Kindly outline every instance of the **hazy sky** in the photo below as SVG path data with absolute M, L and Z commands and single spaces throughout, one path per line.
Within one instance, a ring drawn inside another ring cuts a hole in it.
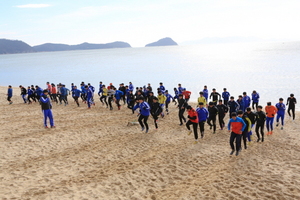
M 202 39 L 206 37 L 251 36 L 267 39 L 300 40 L 300 0 L 148 0 L 30 0 L 2 0 L 0 8 L 0 38 L 15 39 L 21 40 L 31 45 L 36 45 L 48 42 L 55 43 L 77 44 L 85 42 L 94 43 L 106 43 L 116 41 L 124 41 L 136 48 L 165 37 L 170 37 L 179 43 L 186 41 Z

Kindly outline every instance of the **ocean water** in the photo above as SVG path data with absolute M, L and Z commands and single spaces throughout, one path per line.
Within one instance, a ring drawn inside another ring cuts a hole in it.
M 278 43 L 254 43 L 232 44 L 211 44 L 188 46 L 175 46 L 159 47 L 111 49 L 32 53 L 0 55 L 0 86 L 11 85 L 15 86 L 22 85 L 27 86 L 33 84 L 45 88 L 47 81 L 54 83 L 63 83 L 70 87 L 71 82 L 78 86 L 82 81 L 93 84 L 98 90 L 98 84 L 100 80 L 107 85 L 111 82 L 115 85 L 131 81 L 135 87 L 151 84 L 154 90 L 159 86 L 159 82 L 163 82 L 166 88 L 173 94 L 173 89 L 180 83 L 192 93 L 191 100 L 196 101 L 200 91 L 207 84 L 209 92 L 215 87 L 220 94 L 225 86 L 234 98 L 246 91 L 249 95 L 254 89 L 261 95 L 261 105 L 266 105 L 267 100 L 275 104 L 281 96 L 286 100 L 290 93 L 294 93 L 296 98 L 300 99 L 300 42 Z

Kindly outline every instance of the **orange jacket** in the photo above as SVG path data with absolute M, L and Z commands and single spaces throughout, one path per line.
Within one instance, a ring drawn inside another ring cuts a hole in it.
M 265 110 L 267 117 L 272 118 L 274 117 L 278 110 L 277 109 L 275 106 L 271 105 L 272 106 L 267 106 L 266 105 Z
M 52 87 L 51 93 L 54 94 L 58 93 L 57 92 L 57 91 L 56 87 Z
M 196 111 L 192 108 L 192 110 L 191 108 L 188 112 L 189 120 L 194 123 L 198 123 L 198 115 Z

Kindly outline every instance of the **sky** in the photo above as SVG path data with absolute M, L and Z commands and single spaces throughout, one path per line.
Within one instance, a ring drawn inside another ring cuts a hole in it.
M 278 40 L 295 41 L 300 40 L 300 30 L 299 26 L 300 16 L 300 0 L 294 0 L 83 0 L 1 0 L 0 13 L 0 38 L 21 40 L 32 46 L 50 42 L 51 43 L 78 44 L 85 42 L 94 43 L 105 43 L 117 41 L 127 42 L 133 47 L 141 47 L 165 37 L 170 37 L 179 44 L 188 41 L 200 40 L 204 38 L 219 37 L 255 37 L 267 40 L 273 39 Z

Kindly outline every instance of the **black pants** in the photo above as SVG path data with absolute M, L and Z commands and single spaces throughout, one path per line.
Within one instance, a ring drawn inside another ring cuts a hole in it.
M 158 119 L 158 115 L 152 114 L 151 114 L 154 120 L 154 123 L 157 130 L 158 127 L 157 121 Z
M 78 101 L 79 97 L 77 96 L 72 97 L 74 98 L 74 100 L 79 107 L 79 102 Z
M 168 112 L 168 106 L 170 102 L 165 102 L 166 108 L 166 112 Z
M 213 126 L 213 130 L 216 131 L 216 116 L 210 116 L 207 121 L 208 125 Z M 213 123 L 214 124 L 211 124 L 211 120 Z
M 219 114 L 218 116 L 220 128 L 221 128 L 222 130 L 225 125 L 224 119 L 225 115 L 223 114 Z
M 253 111 L 255 108 L 257 111 L 258 103 L 259 102 L 252 102 L 252 107 Z M 254 106 L 255 106 L 255 107 L 254 108 Z
M 236 147 L 236 151 L 239 151 L 241 146 L 241 140 L 242 134 L 237 134 L 233 132 L 231 132 L 230 141 L 229 140 L 230 144 L 232 150 L 235 150 Z M 235 139 L 236 146 L 234 149 L 234 141 Z
M 7 101 L 11 102 L 11 98 L 13 97 L 9 96 L 7 97 Z
M 183 124 L 182 119 L 185 123 L 186 121 L 186 120 L 183 114 L 184 114 L 185 110 L 186 109 L 180 109 L 179 112 L 179 116 L 180 124 Z
M 31 100 L 36 102 L 35 97 L 34 99 L 33 95 L 28 95 L 27 99 L 30 104 L 31 102 L 30 98 L 31 99 L 33 99 Z
M 112 105 L 113 97 L 109 97 L 108 99 L 108 103 L 110 107 L 110 109 L 113 109 Z
M 204 126 L 206 121 L 199 121 L 199 124 L 201 136 L 203 136 L 204 132 Z
M 193 125 L 193 129 L 195 140 L 199 139 L 198 138 L 197 128 L 198 124 L 199 123 L 195 123 L 189 120 L 188 121 L 186 124 L 187 129 L 190 130 L 190 125 L 192 124 Z
M 223 102 L 224 100 L 224 105 L 226 105 L 227 107 L 228 102 L 229 101 L 224 99 Z
M 122 99 L 116 99 L 116 103 L 119 110 L 121 106 L 120 104 L 120 100 Z
M 264 124 L 256 124 L 255 131 L 257 135 L 258 139 L 262 138 L 263 140 L 264 136 Z M 260 132 L 259 134 L 259 130 L 260 128 Z M 261 133 L 261 137 L 260 136 Z
M 81 94 L 81 97 L 82 101 L 86 101 L 86 94 Z
M 108 108 L 107 98 L 108 97 L 104 95 L 103 94 L 100 98 L 101 103 L 105 103 Z
M 146 131 L 147 130 L 149 129 L 147 121 L 149 117 L 149 116 L 140 115 L 138 120 L 142 128 L 146 127 Z
M 52 98 L 52 100 L 56 102 L 57 103 L 58 103 L 57 96 L 57 94 L 51 94 Z
M 288 111 L 287 111 L 290 117 L 291 117 L 290 111 L 292 110 L 293 120 L 295 119 L 295 107 L 288 107 Z
M 126 103 L 126 99 L 125 95 L 122 95 L 121 98 L 123 101 L 125 106 Z
M 243 131 L 242 136 L 243 141 L 244 145 L 244 149 L 247 149 L 247 139 L 248 131 L 246 130 L 247 131 Z

